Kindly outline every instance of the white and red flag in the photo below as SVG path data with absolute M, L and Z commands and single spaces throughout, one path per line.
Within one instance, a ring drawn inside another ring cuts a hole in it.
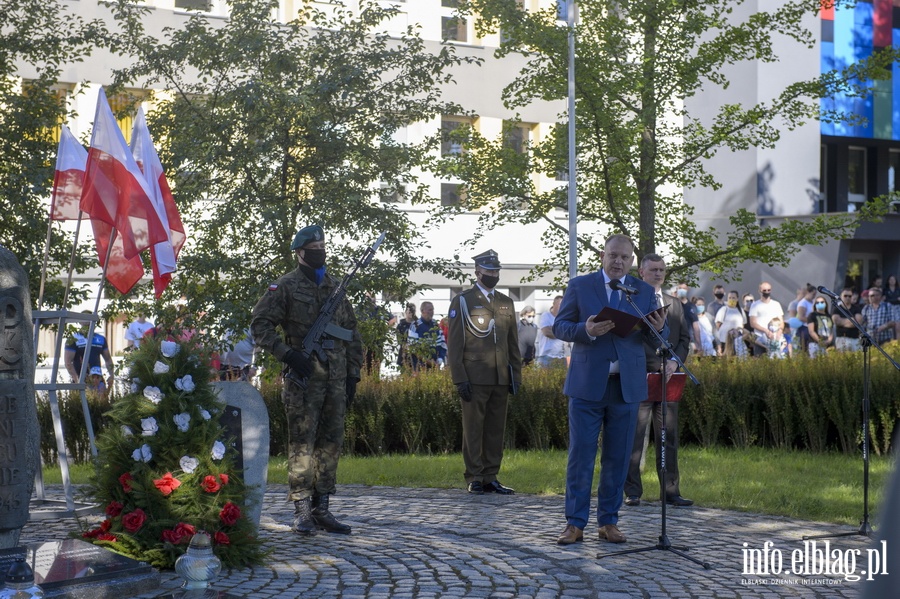
M 139 107 L 133 126 L 131 142 L 131 151 L 136 162 L 143 173 L 150 193 L 150 199 L 161 221 L 166 228 L 168 239 L 151 247 L 151 259 L 155 296 L 158 300 L 171 280 L 171 273 L 175 271 L 178 254 L 186 239 L 184 228 L 159 158 L 152 141 L 143 110 Z
M 139 253 L 151 246 L 168 240 L 166 229 L 151 202 L 148 186 L 129 149 L 108 104 L 104 90 L 100 88 L 80 205 L 81 209 L 90 215 L 101 266 L 106 268 L 108 281 L 124 295 L 144 276 Z M 105 264 L 110 242 L 113 243 L 109 264 Z
M 63 125 L 58 148 L 51 202 L 51 220 L 76 220 L 80 218 L 80 201 L 82 193 L 82 187 L 88 154 L 82 145 L 77 140 L 66 125 Z

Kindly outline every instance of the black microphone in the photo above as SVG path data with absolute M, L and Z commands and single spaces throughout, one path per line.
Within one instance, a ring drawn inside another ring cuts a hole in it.
M 818 292 L 831 298 L 835 300 L 838 300 L 840 296 L 833 292 L 823 286 L 818 286 L 817 288 Z
M 618 280 L 611 280 L 610 283 L 610 288 L 614 290 L 618 290 L 630 295 L 639 293 L 637 289 L 633 287 L 627 286 L 623 284 Z

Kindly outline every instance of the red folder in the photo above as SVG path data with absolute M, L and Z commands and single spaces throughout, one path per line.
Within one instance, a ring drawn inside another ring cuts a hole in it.
M 666 401 L 671 402 L 677 402 L 681 399 L 687 378 L 686 373 L 674 373 L 666 383 Z M 658 402 L 662 401 L 662 388 L 661 390 L 662 377 L 662 373 L 648 373 L 647 377 L 648 389 L 648 397 L 647 401 Z

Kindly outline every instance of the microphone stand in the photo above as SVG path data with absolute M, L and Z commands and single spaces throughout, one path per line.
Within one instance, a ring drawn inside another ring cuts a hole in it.
M 603 554 L 598 555 L 598 559 L 610 556 L 621 555 L 658 550 L 668 551 L 695 563 L 707 569 L 711 568 L 710 564 L 685 554 L 686 547 L 672 545 L 667 534 L 667 505 L 665 493 L 667 474 L 666 449 L 667 427 L 667 379 L 664 366 L 660 379 L 662 407 L 661 405 L 660 456 L 661 470 L 659 474 L 661 509 L 661 532 L 655 545 Z M 674 351 L 673 347 L 649 321 L 647 317 L 635 303 L 632 298 L 630 293 L 619 288 L 624 294 L 626 300 L 640 317 L 644 324 L 653 334 L 659 343 L 657 354 L 661 357 L 667 355 L 673 359 L 690 378 L 696 386 L 700 383 Z
M 869 451 L 870 392 L 870 363 L 869 346 L 875 346 L 893 366 L 900 371 L 900 364 L 891 358 L 877 342 L 843 305 L 836 296 L 830 296 L 834 310 L 838 312 L 845 318 L 851 321 L 861 334 L 860 341 L 863 353 L 863 387 L 862 410 L 863 414 L 862 425 L 863 483 L 863 517 L 859 529 L 853 532 L 835 533 L 816 535 L 806 535 L 801 538 L 807 540 L 835 537 L 855 536 L 857 535 L 871 537 L 873 530 L 869 522 L 868 497 L 869 499 L 869 474 L 870 470 Z

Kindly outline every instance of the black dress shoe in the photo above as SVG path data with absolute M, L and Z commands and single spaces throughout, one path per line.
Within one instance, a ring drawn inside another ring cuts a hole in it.
M 628 496 L 624 502 L 626 506 L 639 506 L 641 502 L 640 496 Z
M 467 490 L 468 488 L 468 493 L 473 494 L 480 495 L 484 494 L 484 487 L 480 481 L 473 481 L 468 484 Z
M 691 500 L 678 495 L 675 496 L 671 496 L 666 498 L 667 504 L 680 507 L 685 507 L 693 505 L 694 502 Z
M 514 489 L 503 486 L 499 481 L 495 480 L 491 482 L 484 484 L 483 487 L 484 492 L 489 493 L 496 493 L 506 495 L 510 495 L 515 493 Z

